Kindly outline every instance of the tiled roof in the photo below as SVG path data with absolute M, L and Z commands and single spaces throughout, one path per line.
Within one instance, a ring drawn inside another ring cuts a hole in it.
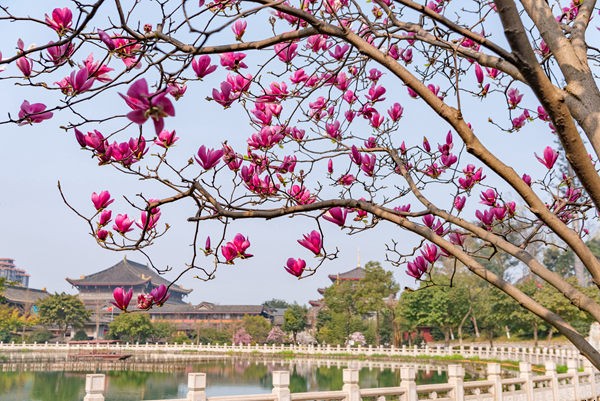
M 196 306 L 188 304 L 176 304 L 166 303 L 161 307 L 154 308 L 149 312 L 152 314 L 167 314 L 178 313 L 201 314 L 253 314 L 258 315 L 263 312 L 263 305 L 221 305 L 206 303 L 202 303 Z
M 36 302 L 41 299 L 45 298 L 50 295 L 47 291 L 43 290 L 34 289 L 25 287 L 13 286 L 6 286 L 3 291 L 2 294 L 8 301 L 13 303 L 32 304 Z
M 343 273 L 339 273 L 335 275 L 333 274 L 328 275 L 329 279 L 333 282 L 334 282 L 338 279 L 343 280 L 359 280 L 364 278 L 366 273 L 365 269 L 359 266 L 358 267 Z
M 130 261 L 125 258 L 113 266 L 99 272 L 77 279 L 66 278 L 66 280 L 71 284 L 78 287 L 91 285 L 96 286 L 132 286 L 144 284 L 150 282 L 155 286 L 163 284 L 168 286 L 170 281 L 157 274 L 155 270 L 145 265 L 136 262 Z M 170 291 L 180 292 L 186 294 L 190 293 L 192 289 L 185 289 L 175 284 L 170 287 Z

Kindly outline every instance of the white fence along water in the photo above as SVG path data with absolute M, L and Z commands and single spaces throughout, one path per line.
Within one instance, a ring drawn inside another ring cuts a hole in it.
M 445 357 L 461 356 L 465 358 L 476 358 L 484 360 L 501 360 L 523 361 L 541 365 L 548 360 L 564 365 L 569 360 L 577 360 L 583 363 L 584 357 L 573 347 L 567 345 L 559 347 L 532 347 L 469 345 L 438 346 L 388 347 L 360 347 L 321 345 L 249 345 L 215 344 L 153 344 L 149 343 L 117 344 L 86 344 L 36 343 L 32 344 L 20 343 L 0 343 L 0 351 L 15 351 L 22 350 L 48 352 L 74 352 L 99 349 L 117 353 L 121 352 L 132 353 L 164 352 L 169 353 L 190 352 L 222 354 L 300 354 L 309 356 L 320 355 L 324 356 L 331 355 L 382 357 L 418 357 L 422 356 Z

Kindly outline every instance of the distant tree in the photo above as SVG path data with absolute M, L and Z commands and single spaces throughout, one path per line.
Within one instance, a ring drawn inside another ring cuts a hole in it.
M 146 342 L 152 335 L 154 331 L 154 328 L 148 315 L 143 313 L 120 313 L 109 325 L 109 331 L 108 336 L 112 339 L 117 339 L 126 342 L 134 343 L 135 342 Z
M 72 340 L 77 341 L 81 341 L 88 340 L 88 337 L 85 331 L 80 329 L 81 330 L 77 330 L 73 336 Z
M 266 340 L 267 343 L 272 344 L 281 344 L 285 343 L 289 341 L 287 334 L 280 328 L 277 325 L 270 330 Z
M 216 343 L 224 344 L 225 343 L 231 342 L 232 336 L 232 332 L 229 328 L 227 329 L 219 329 L 214 327 L 206 326 L 198 329 L 196 341 L 203 344 Z
M 152 327 L 153 329 L 151 334 L 148 339 L 149 341 L 154 342 L 165 341 L 169 341 L 173 335 L 175 331 L 175 327 L 170 323 L 166 321 L 159 321 L 161 320 L 152 322 Z
M 273 299 L 266 301 L 261 304 L 266 308 L 275 308 L 284 309 L 289 307 L 291 305 L 286 301 L 281 299 L 277 299 L 273 298 Z
M 54 325 L 58 326 L 59 330 L 62 334 L 64 340 L 67 332 L 70 328 L 81 328 L 90 317 L 90 311 L 88 311 L 82 301 L 76 296 L 63 293 L 59 293 L 47 297 L 38 303 L 40 323 L 48 325 Z
M 9 306 L 5 304 L 0 304 L 0 341 L 9 342 L 13 340 L 17 334 L 18 331 L 23 327 L 25 322 L 17 308 Z
M 44 328 L 40 328 L 36 329 L 26 336 L 24 340 L 28 343 L 44 343 L 51 340 L 54 336 L 48 329 Z
M 375 345 L 380 345 L 380 341 L 381 315 L 391 307 L 389 300 L 392 297 L 399 291 L 399 285 L 395 282 L 392 272 L 382 268 L 379 262 L 370 261 L 365 266 L 365 278 L 356 283 L 354 296 L 356 307 L 358 312 L 364 315 L 371 314 L 375 314 Z
M 251 343 L 253 339 L 252 338 L 250 334 L 246 331 L 244 327 L 240 327 L 234 334 L 232 339 L 232 343 L 238 345 L 247 345 Z
M 261 316 L 245 316 L 243 319 L 243 326 L 254 342 L 260 344 L 265 343 L 269 332 L 271 328 L 271 324 L 269 320 Z
M 292 333 L 293 342 L 296 343 L 297 341 L 297 334 L 306 328 L 307 324 L 307 312 L 306 308 L 297 304 L 292 304 L 284 313 L 284 322 L 282 328 L 284 331 Z

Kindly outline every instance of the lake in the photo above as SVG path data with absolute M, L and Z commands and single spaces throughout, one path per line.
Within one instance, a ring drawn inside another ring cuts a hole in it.
M 187 372 L 201 372 L 207 374 L 207 396 L 242 394 L 270 393 L 272 388 L 271 371 L 286 370 L 291 371 L 290 388 L 291 392 L 301 392 L 323 390 L 338 390 L 342 388 L 342 370 L 351 362 L 346 360 L 323 364 L 308 360 L 272 360 L 268 361 L 231 356 L 213 360 L 179 363 L 168 363 L 168 369 L 164 366 L 164 362 L 156 365 L 154 370 L 152 365 L 130 363 L 120 368 L 151 370 L 156 371 L 120 370 L 98 371 L 73 371 L 69 364 L 65 364 L 62 370 L 52 371 L 19 371 L 19 364 L 14 372 L 0 372 L 0 401 L 80 401 L 84 398 L 85 378 L 86 373 L 106 373 L 108 388 L 105 401 L 136 401 L 147 399 L 185 398 L 187 391 Z M 378 367 L 369 367 L 365 366 L 360 369 L 360 387 L 380 387 L 397 386 L 400 380 L 400 369 Z M 417 366 L 417 384 L 442 383 L 447 381 L 445 367 L 441 365 L 427 368 L 422 364 Z M 476 369 L 465 367 L 471 377 L 477 374 Z M 411 363 L 402 363 L 405 367 Z

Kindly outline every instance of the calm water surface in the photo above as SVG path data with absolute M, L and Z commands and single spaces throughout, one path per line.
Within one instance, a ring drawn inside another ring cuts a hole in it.
M 0 372 L 0 401 L 82 401 L 85 393 L 85 373 L 106 373 L 108 388 L 105 401 L 137 401 L 148 399 L 184 398 L 187 392 L 187 372 L 203 372 L 207 374 L 207 396 L 223 395 L 269 393 L 272 388 L 271 372 L 275 370 L 291 370 L 290 391 L 301 392 L 323 390 L 338 390 L 342 388 L 342 367 L 316 366 L 300 362 L 290 365 L 289 362 L 263 364 L 259 362 L 234 357 L 220 360 L 173 365 L 173 372 L 108 371 L 104 372 L 77 372 L 65 371 L 43 372 Z M 400 380 L 400 370 L 362 368 L 360 372 L 360 387 L 378 387 L 397 386 Z M 435 369 L 419 370 L 417 380 L 418 384 L 447 382 L 445 370 Z

